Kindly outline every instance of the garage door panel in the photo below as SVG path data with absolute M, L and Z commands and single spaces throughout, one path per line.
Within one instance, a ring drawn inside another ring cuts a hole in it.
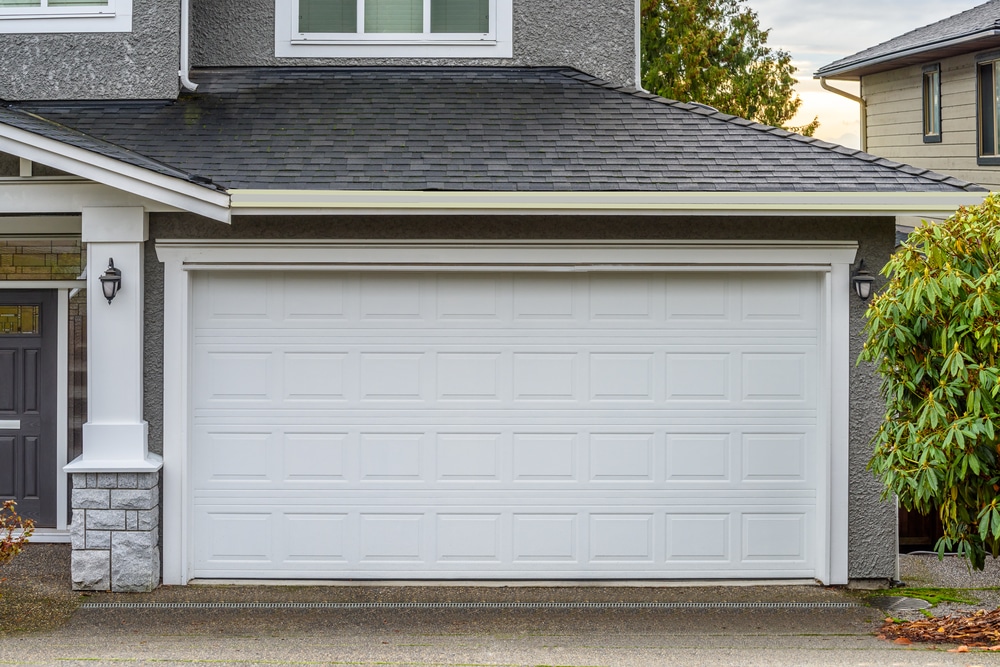
M 813 576 L 820 464 L 819 277 L 811 274 L 592 274 L 236 272 L 196 274 L 194 283 L 191 480 L 196 577 L 550 577 Z

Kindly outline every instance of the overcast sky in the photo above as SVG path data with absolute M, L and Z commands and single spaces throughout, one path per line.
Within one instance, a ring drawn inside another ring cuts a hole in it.
M 771 28 L 768 44 L 791 53 L 800 81 L 797 88 L 804 102 L 800 113 L 790 124 L 804 124 L 818 114 L 821 124 L 816 137 L 855 148 L 859 147 L 858 105 L 821 89 L 812 75 L 819 67 L 885 41 L 909 31 L 981 4 L 984 0 L 843 0 L 747 0 L 747 4 L 757 12 L 762 28 Z M 837 82 L 832 85 L 857 93 L 857 86 L 848 82 Z

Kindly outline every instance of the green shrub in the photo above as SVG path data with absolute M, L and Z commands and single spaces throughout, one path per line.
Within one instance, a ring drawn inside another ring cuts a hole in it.
M 883 421 L 874 440 L 875 448 L 869 467 L 884 484 L 886 494 L 895 493 L 903 507 L 927 514 L 937 511 L 942 521 L 945 536 L 937 543 L 938 552 L 955 551 L 969 559 L 973 567 L 982 570 L 987 552 L 996 557 L 1000 551 L 1000 439 L 998 435 L 1000 316 L 1000 197 L 991 195 L 979 206 L 964 207 L 941 224 L 926 224 L 914 231 L 882 271 L 890 281 L 872 301 L 866 313 L 866 342 L 860 359 L 874 362 L 882 379 L 882 391 L 886 404 Z

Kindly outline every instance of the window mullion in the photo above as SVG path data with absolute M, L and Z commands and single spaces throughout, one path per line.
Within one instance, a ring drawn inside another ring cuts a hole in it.
M 423 14 L 423 33 L 427 34 L 431 32 L 431 4 L 432 0 L 423 0 L 422 6 Z
M 997 101 L 1000 96 L 1000 86 L 998 86 L 998 79 L 1000 79 L 1000 61 L 995 61 L 992 65 L 993 74 L 992 81 L 992 91 L 993 105 L 991 122 L 993 126 L 993 142 L 990 148 L 990 155 L 996 156 L 1000 155 L 1000 151 L 998 151 L 998 130 L 1000 130 L 1000 110 L 997 106 Z
M 358 6 L 356 20 L 356 25 L 357 35 L 365 34 L 365 17 L 366 13 L 365 0 L 357 0 Z

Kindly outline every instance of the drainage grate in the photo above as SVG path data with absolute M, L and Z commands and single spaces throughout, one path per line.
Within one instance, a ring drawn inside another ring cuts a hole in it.
M 863 605 L 849 602 L 626 602 L 85 602 L 80 607 L 84 609 L 329 609 L 352 610 L 387 609 L 639 609 L 832 609 L 857 608 Z

